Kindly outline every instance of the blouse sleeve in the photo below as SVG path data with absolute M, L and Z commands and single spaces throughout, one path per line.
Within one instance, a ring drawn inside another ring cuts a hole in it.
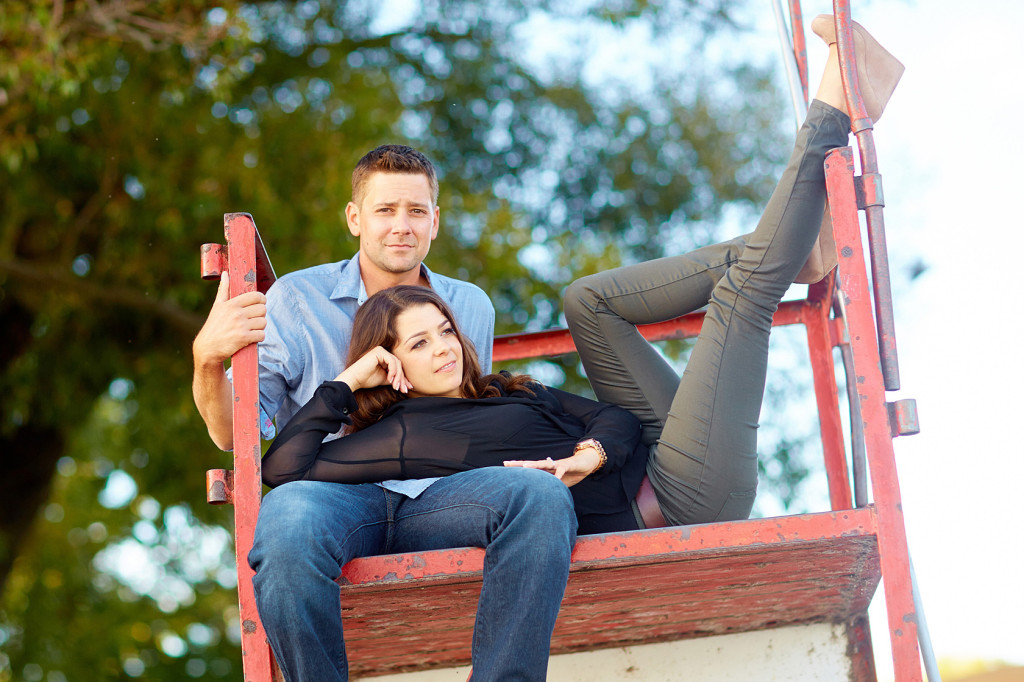
M 641 426 L 639 420 L 628 411 L 615 405 L 595 401 L 558 389 L 547 387 L 547 391 L 557 400 L 564 411 L 580 420 L 585 425 L 585 433 L 582 440 L 593 438 L 599 441 L 604 449 L 608 459 L 604 467 L 599 471 L 591 475 L 591 478 L 598 479 L 621 469 L 634 452 L 641 439 Z
M 352 390 L 344 382 L 328 381 L 318 387 L 310 401 L 303 406 L 280 432 L 262 459 L 262 475 L 264 483 L 271 487 L 295 480 L 311 480 L 344 483 L 367 483 L 405 477 L 395 455 L 400 449 L 400 430 L 383 422 L 350 435 L 326 442 L 324 438 L 350 423 L 349 414 L 358 408 Z

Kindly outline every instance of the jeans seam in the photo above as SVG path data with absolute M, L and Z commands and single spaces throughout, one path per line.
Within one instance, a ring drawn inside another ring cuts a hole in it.
M 438 512 L 447 511 L 464 507 L 481 508 L 485 509 L 494 514 L 499 518 L 503 520 L 503 515 L 500 511 L 486 504 L 480 503 L 463 502 L 459 503 L 455 503 L 440 507 L 433 508 L 429 510 L 412 513 L 407 516 L 403 516 L 402 519 L 406 519 L 420 516 L 429 515 Z
M 397 507 L 394 503 L 392 492 L 385 488 L 381 488 L 384 495 L 386 512 L 384 522 L 386 526 L 384 545 L 389 553 L 394 541 L 395 514 Z

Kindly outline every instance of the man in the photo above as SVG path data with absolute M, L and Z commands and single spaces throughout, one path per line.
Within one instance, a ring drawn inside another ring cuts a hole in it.
M 527 469 L 487 468 L 436 479 L 360 485 L 297 481 L 273 489 L 263 500 L 249 562 L 256 573 L 254 581 L 258 608 L 276 657 L 289 682 L 348 679 L 336 579 L 346 561 L 359 556 L 469 546 L 486 548 L 484 581 L 473 638 L 474 680 L 545 680 L 551 633 L 565 587 L 576 526 L 569 490 L 551 474 Z M 353 316 L 360 303 L 378 290 L 401 284 L 429 285 L 449 303 L 460 324 L 479 351 L 482 368 L 490 369 L 494 311 L 485 294 L 474 285 L 431 273 L 422 263 L 439 228 L 438 185 L 432 162 L 409 146 L 385 145 L 363 156 L 353 174 L 353 196 L 345 211 L 349 229 L 359 240 L 360 250 L 353 260 L 318 266 L 284 276 L 264 295 L 250 292 L 229 300 L 224 279 L 206 323 L 194 342 L 194 399 L 216 445 L 231 449 L 231 385 L 222 363 L 241 347 L 259 341 L 262 435 L 273 437 L 272 414 L 282 428 L 323 381 L 333 379 L 344 369 Z

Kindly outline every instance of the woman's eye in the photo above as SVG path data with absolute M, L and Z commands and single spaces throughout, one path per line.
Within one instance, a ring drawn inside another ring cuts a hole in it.
M 421 347 L 425 345 L 425 340 L 421 340 L 417 342 L 412 346 L 414 350 Z
M 444 335 L 454 334 L 454 329 L 450 327 L 449 327 L 442 330 L 441 334 Z

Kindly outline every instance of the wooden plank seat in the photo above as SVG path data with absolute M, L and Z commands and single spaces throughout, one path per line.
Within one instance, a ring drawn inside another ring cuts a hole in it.
M 758 630 L 774 627 L 821 622 L 847 623 L 865 612 L 879 581 L 880 571 L 873 508 L 855 510 L 586 536 L 578 540 L 565 596 L 552 641 L 554 654 Z M 469 664 L 471 635 L 481 583 L 483 550 L 463 548 L 356 559 L 347 564 L 339 581 L 343 586 L 341 605 L 350 669 L 354 676 L 401 672 Z

